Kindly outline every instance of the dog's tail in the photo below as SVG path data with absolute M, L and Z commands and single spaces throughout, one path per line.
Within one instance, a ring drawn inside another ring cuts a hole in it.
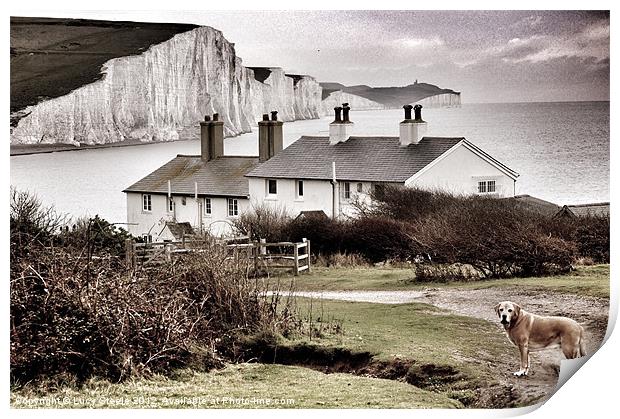
M 584 336 L 584 331 L 583 327 L 581 327 L 579 339 L 579 342 L 580 356 L 583 357 L 587 355 L 586 346 Z

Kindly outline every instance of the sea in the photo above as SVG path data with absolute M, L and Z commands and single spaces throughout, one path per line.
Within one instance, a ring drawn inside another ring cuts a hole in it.
M 465 104 L 459 107 L 423 109 L 423 118 L 428 124 L 427 135 L 464 137 L 520 174 L 516 184 L 516 194 L 528 194 L 560 205 L 609 202 L 610 158 L 610 102 L 554 102 L 540 103 Z M 45 206 L 54 206 L 56 211 L 74 218 L 98 215 L 112 223 L 126 223 L 126 205 L 124 189 L 179 154 L 200 154 L 200 141 L 196 139 L 172 142 L 15 156 L 10 157 L 10 183 L 19 190 L 26 190 L 36 195 Z M 353 136 L 399 136 L 399 122 L 403 119 L 403 110 L 352 111 L 351 119 L 354 123 Z M 327 136 L 329 123 L 334 117 L 325 118 L 284 123 L 284 147 L 288 146 L 303 135 Z M 225 139 L 225 155 L 258 155 L 258 131 L 253 128 L 253 132 Z

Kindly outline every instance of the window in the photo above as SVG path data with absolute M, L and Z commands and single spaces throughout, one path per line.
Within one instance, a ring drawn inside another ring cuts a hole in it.
M 152 211 L 152 204 L 151 195 L 149 194 L 144 194 L 143 193 L 142 198 L 143 211 L 148 211 L 148 212 Z
M 344 199 L 350 199 L 351 197 L 350 183 L 348 182 L 344 182 L 343 185 L 343 195 Z
M 267 182 L 266 187 L 267 191 L 267 195 L 276 195 L 277 193 L 277 181 L 274 179 L 269 179 L 265 182 Z
M 363 191 L 363 185 L 360 181 L 360 183 L 357 183 L 357 191 L 358 193 L 362 193 Z
M 228 201 L 228 216 L 238 216 L 238 201 L 237 199 L 229 198 Z
M 298 180 L 297 183 L 297 198 L 303 198 L 304 194 L 304 184 L 303 180 Z
M 375 184 L 373 185 L 374 189 L 374 198 L 377 199 L 382 199 L 384 196 L 385 192 L 385 188 L 383 184 Z
M 186 197 L 182 197 L 182 205 L 184 205 L 185 207 L 186 203 Z
M 205 214 L 209 214 L 209 216 L 212 212 L 212 209 L 211 198 L 204 198 L 204 210 Z
M 143 234 L 142 237 L 143 243 L 152 243 L 152 236 L 149 234 Z
M 478 184 L 478 193 L 480 194 L 491 193 L 495 193 L 496 191 L 496 181 L 494 180 L 489 180 L 485 181 L 479 181 Z
M 168 212 L 173 212 L 174 210 L 174 201 L 172 197 L 171 197 L 169 198 L 168 199 Z

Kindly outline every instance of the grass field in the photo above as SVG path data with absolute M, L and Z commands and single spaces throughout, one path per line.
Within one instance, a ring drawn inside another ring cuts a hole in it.
M 45 402 L 53 399 L 67 402 L 54 407 L 71 408 L 336 408 L 340 407 L 361 408 L 430 408 L 448 408 L 463 407 L 460 403 L 439 393 L 423 390 L 405 383 L 389 380 L 361 377 L 348 374 L 326 374 L 307 368 L 291 366 L 258 364 L 235 364 L 223 369 L 207 373 L 184 370 L 172 378 L 158 376 L 151 379 L 133 380 L 119 385 L 99 380 L 91 380 L 80 390 L 66 387 L 52 393 L 46 393 L 44 397 L 33 393 L 20 392 L 11 395 L 11 405 L 16 408 L 46 407 Z
M 304 345 L 323 349 L 344 348 L 356 353 L 371 352 L 375 375 L 357 371 L 325 374 L 314 367 L 250 363 L 243 363 L 208 372 L 182 370 L 169 377 L 158 376 L 131 380 L 117 385 L 95 378 L 80 388 L 69 386 L 44 390 L 30 386 L 11 392 L 11 406 L 18 408 L 38 407 L 209 408 L 319 408 L 394 407 L 405 408 L 428 407 L 463 407 L 476 398 L 478 389 L 495 389 L 499 375 L 510 375 L 509 367 L 498 370 L 498 360 L 514 360 L 514 349 L 497 325 L 480 319 L 454 315 L 428 304 L 417 303 L 392 305 L 297 298 L 298 312 L 304 320 L 304 327 L 317 331 L 320 337 L 308 332 L 281 344 L 293 347 Z M 415 283 L 408 269 L 350 268 L 314 269 L 311 274 L 297 277 L 296 289 L 323 290 L 391 290 L 442 287 L 482 288 L 495 287 L 519 287 L 534 291 L 543 290 L 604 297 L 609 295 L 609 265 L 579 268 L 574 274 L 547 278 L 529 278 L 446 284 Z M 390 379 L 375 378 L 386 371 L 377 370 L 377 365 L 387 370 L 402 365 L 405 370 Z M 67 400 L 66 404 L 53 406 L 45 405 L 51 400 Z M 285 285 L 292 277 L 271 278 Z M 410 374 L 415 375 L 419 381 L 411 386 Z M 423 371 L 431 371 L 425 378 Z
M 405 408 L 426 407 L 462 407 L 460 400 L 471 398 L 474 388 L 492 383 L 492 374 L 485 366 L 493 357 L 510 353 L 512 349 L 504 337 L 495 326 L 478 319 L 448 315 L 429 305 L 421 304 L 391 305 L 300 299 L 298 303 L 301 315 L 313 319 L 313 324 L 328 323 L 336 320 L 342 323 L 343 333 L 329 334 L 320 339 L 298 338 L 288 344 L 310 343 L 326 347 L 344 347 L 356 351 L 368 351 L 374 354 L 373 360 L 404 360 L 416 366 L 451 367 L 453 378 L 449 384 L 421 388 L 399 381 L 365 377 L 352 374 L 326 374 L 309 368 L 279 365 L 251 364 L 230 365 L 221 370 L 206 372 L 183 371 L 171 378 L 159 377 L 114 384 L 99 380 L 91 380 L 83 388 L 65 387 L 44 394 L 47 399 L 39 399 L 36 391 L 31 386 L 12 393 L 12 407 L 34 407 L 38 400 L 71 400 L 68 405 L 59 407 L 193 407 L 189 398 L 203 398 L 192 402 L 211 405 L 202 407 L 397 407 Z M 294 399 L 296 403 L 279 405 L 215 403 L 225 397 L 235 399 L 244 398 Z M 480 351 L 478 344 L 482 340 L 488 343 L 484 351 Z
M 583 295 L 609 298 L 610 270 L 609 265 L 595 265 L 593 266 L 582 266 L 570 274 L 557 276 L 529 278 L 517 278 L 464 282 L 439 283 L 435 282 L 416 282 L 413 269 L 404 268 L 378 268 L 374 267 L 348 268 L 327 268 L 319 267 L 313 268 L 311 273 L 298 276 L 284 275 L 271 279 L 271 286 L 280 281 L 281 286 L 288 287 L 292 280 L 296 290 L 318 291 L 325 290 L 415 290 L 427 288 L 435 288 L 450 287 L 478 289 L 494 287 L 525 287 L 533 291 L 542 290 L 561 292 Z

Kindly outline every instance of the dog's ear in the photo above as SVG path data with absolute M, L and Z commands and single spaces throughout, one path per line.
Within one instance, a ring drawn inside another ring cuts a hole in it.
M 514 312 L 513 317 L 515 317 L 515 318 L 519 316 L 521 312 L 521 308 L 518 304 L 514 304 Z
M 499 310 L 501 303 L 498 303 L 495 307 L 495 309 L 494 307 L 496 313 L 498 316 L 498 317 L 502 318 L 501 317 L 499 313 Z

